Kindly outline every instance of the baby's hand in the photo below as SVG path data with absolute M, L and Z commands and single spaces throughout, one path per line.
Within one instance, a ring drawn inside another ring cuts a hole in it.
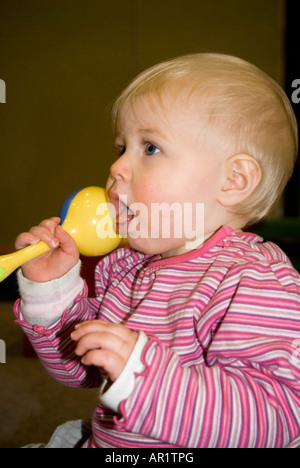
M 60 277 L 67 273 L 72 268 L 76 265 L 79 259 L 79 253 L 75 242 L 70 235 L 59 226 L 60 218 L 54 217 L 41 222 L 39 226 L 32 227 L 29 232 L 22 233 L 16 238 L 15 247 L 18 250 L 32 244 L 35 244 L 41 240 L 45 242 L 52 250 L 26 263 L 22 266 L 22 270 L 25 277 L 30 280 L 37 282 L 46 282 Z
M 78 343 L 74 352 L 79 356 L 83 356 L 81 360 L 84 365 L 93 365 L 99 367 L 101 371 L 108 375 L 113 382 L 119 377 L 125 366 L 133 350 L 138 339 L 138 333 L 132 331 L 120 324 L 115 324 L 98 320 L 83 322 L 75 327 L 75 331 L 71 334 L 71 338 Z

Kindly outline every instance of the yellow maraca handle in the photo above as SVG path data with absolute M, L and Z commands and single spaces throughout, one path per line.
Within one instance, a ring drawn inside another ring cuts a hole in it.
M 7 278 L 14 271 L 22 265 L 28 261 L 33 259 L 51 250 L 49 246 L 45 242 L 41 241 L 36 244 L 31 245 L 24 248 L 20 250 L 6 255 L 0 256 L 0 282 Z

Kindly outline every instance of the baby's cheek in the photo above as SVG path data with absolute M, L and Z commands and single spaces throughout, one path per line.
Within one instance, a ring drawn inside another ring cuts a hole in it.
M 153 183 L 146 179 L 145 179 L 140 182 L 138 187 L 134 190 L 133 197 L 134 201 L 136 202 L 145 204 L 146 206 L 151 205 L 152 202 L 160 202 L 161 198 L 160 197 L 159 188 L 156 183 Z

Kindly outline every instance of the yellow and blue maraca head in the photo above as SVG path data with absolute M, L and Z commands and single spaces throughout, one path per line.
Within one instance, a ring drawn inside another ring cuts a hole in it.
M 107 201 L 105 189 L 100 187 L 90 186 L 75 192 L 66 200 L 62 207 L 60 214 L 61 222 L 63 229 L 69 233 L 74 239 L 81 254 L 87 256 L 97 256 L 104 255 L 117 247 L 123 239 L 115 232 Z

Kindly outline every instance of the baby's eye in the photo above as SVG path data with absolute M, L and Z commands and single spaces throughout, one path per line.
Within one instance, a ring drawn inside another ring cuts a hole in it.
M 147 143 L 146 146 L 146 154 L 148 155 L 152 155 L 156 154 L 161 151 L 160 150 L 157 146 L 151 143 Z
M 117 157 L 118 157 L 122 156 L 125 152 L 126 151 L 126 147 L 124 146 L 119 145 L 117 146 L 116 146 L 115 150 Z

